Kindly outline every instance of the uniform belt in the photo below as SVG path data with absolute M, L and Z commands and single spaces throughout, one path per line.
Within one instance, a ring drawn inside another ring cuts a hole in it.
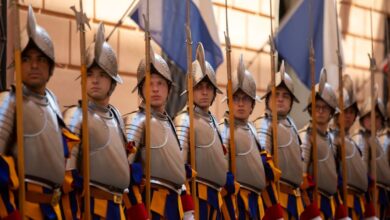
M 240 182 L 240 188 L 242 188 L 250 191 L 259 195 L 261 195 L 261 190 L 257 189 L 254 187 L 244 184 L 241 184 Z
M 355 187 L 351 186 L 348 185 L 347 188 L 348 193 L 355 195 L 361 195 L 365 193 L 365 192 Z
M 288 194 L 297 196 L 301 196 L 301 192 L 299 188 L 300 187 L 295 187 L 287 183 L 281 182 L 280 180 L 279 184 L 279 188 L 281 192 Z
M 161 180 L 163 179 L 152 178 L 150 182 L 157 185 L 162 186 L 171 190 L 175 192 L 180 195 L 182 191 L 181 187 L 176 184 L 169 182 L 171 181 Z
M 322 190 L 318 189 L 318 192 L 322 195 L 330 199 L 334 196 L 333 195 L 329 193 Z
M 100 199 L 105 200 L 112 201 L 116 204 L 121 204 L 123 200 L 122 199 L 122 194 L 118 194 L 109 192 L 92 186 L 93 187 L 90 187 L 91 196 L 97 199 Z
M 202 184 L 206 185 L 218 191 L 221 191 L 222 189 L 222 187 L 221 187 L 216 184 L 212 182 L 199 177 L 197 177 L 196 180 L 196 182 L 198 182 Z
M 61 196 L 61 192 L 60 188 L 58 188 L 53 190 L 53 193 L 48 194 L 44 193 L 37 192 L 31 191 L 26 191 L 26 200 L 33 203 L 38 203 L 49 204 L 53 205 L 53 206 L 58 204 L 60 200 Z
M 299 188 L 299 185 L 301 184 L 296 184 L 291 181 L 288 180 L 284 178 L 281 178 L 279 182 L 283 183 L 295 189 L 295 188 Z
M 390 190 L 388 189 L 390 188 L 385 185 L 381 183 L 377 182 L 376 184 L 378 188 L 379 187 L 382 188 L 386 190 Z
M 122 189 L 111 185 L 105 184 L 99 182 L 93 181 L 91 179 L 90 184 L 92 186 L 96 186 L 94 187 L 100 188 L 106 191 L 115 193 L 120 194 L 122 194 L 123 193 L 125 189 Z
M 60 187 L 61 185 L 62 184 L 55 183 L 49 180 L 47 180 L 43 178 L 30 175 L 25 175 L 25 182 L 34 183 L 32 184 L 37 184 L 46 188 L 51 189 L 55 189 Z

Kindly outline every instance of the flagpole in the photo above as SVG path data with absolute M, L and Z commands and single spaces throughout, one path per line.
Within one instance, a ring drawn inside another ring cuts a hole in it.
M 192 63 L 192 46 L 193 42 L 192 42 L 190 18 L 190 0 L 187 0 L 186 9 L 186 30 L 187 62 L 187 81 L 188 101 L 189 123 L 189 139 L 190 161 L 191 169 L 195 171 L 196 169 L 195 146 L 195 141 L 194 118 L 194 109 L 193 86 Z M 197 200 L 196 179 L 191 177 L 191 193 L 195 208 L 194 213 L 195 220 L 199 219 L 199 205 Z
M 151 160 L 151 130 L 150 126 L 151 116 L 151 109 L 150 86 L 150 79 L 151 81 L 150 70 L 151 60 L 150 53 L 151 49 L 150 48 L 150 18 L 150 4 L 149 0 L 147 0 L 147 15 L 143 14 L 145 22 L 145 81 L 144 85 L 146 94 L 144 94 L 145 100 L 145 155 L 145 177 L 146 181 L 145 188 L 145 200 L 147 212 L 149 217 L 151 218 L 151 212 L 150 208 L 151 198 L 151 182 L 150 184 L 151 176 L 150 162 Z
M 229 130 L 230 134 L 229 145 L 229 160 L 230 170 L 235 177 L 236 177 L 236 157 L 235 159 L 236 151 L 235 147 L 234 130 L 234 123 L 233 102 L 233 92 L 232 83 L 231 62 L 231 46 L 229 33 L 228 18 L 227 0 L 225 0 L 226 29 L 225 34 L 226 53 L 227 69 L 227 80 L 228 78 L 227 87 L 228 104 L 229 112 Z
M 376 107 L 375 109 L 376 104 L 375 89 L 375 76 L 376 64 L 374 56 L 373 37 L 372 11 L 372 7 L 370 10 L 370 23 L 371 29 L 370 27 L 371 35 L 371 54 L 372 55 L 368 54 L 370 62 L 370 73 L 371 71 L 370 77 L 371 107 L 371 111 L 370 115 L 371 119 L 371 140 L 375 140 L 376 136 L 376 120 L 375 115 Z M 376 145 L 372 145 L 371 147 L 370 145 L 371 155 L 371 161 L 368 162 L 371 163 L 371 172 L 373 184 L 373 193 L 372 191 L 374 209 L 376 214 L 377 208 L 376 181 L 377 180 L 376 175 Z
M 312 159 L 313 173 L 313 177 L 315 185 L 314 184 L 313 199 L 313 204 L 318 205 L 318 161 L 317 138 L 317 132 L 316 109 L 316 104 L 315 83 L 316 85 L 315 78 L 315 53 L 313 43 L 313 23 L 312 8 L 312 4 L 313 0 L 310 0 L 309 7 L 310 25 L 309 30 L 310 30 L 309 55 L 310 68 L 311 82 L 311 102 L 312 130 L 311 138 L 312 146 Z
M 19 8 L 17 0 L 12 0 L 11 2 L 14 13 L 14 48 L 15 70 L 16 86 L 15 90 L 16 100 L 16 124 L 17 146 L 17 160 L 19 183 L 19 192 L 18 196 L 19 202 L 19 211 L 23 220 L 25 216 L 25 185 L 24 152 L 24 138 L 23 115 L 23 91 L 21 63 L 21 51 L 19 13 Z
M 90 178 L 90 154 L 89 156 L 90 148 L 89 139 L 88 116 L 88 101 L 86 81 L 87 79 L 86 56 L 85 53 L 86 49 L 85 26 L 85 22 L 88 22 L 83 19 L 85 15 L 83 8 L 82 0 L 79 1 L 80 12 L 78 12 L 74 9 L 77 24 L 80 34 L 80 45 L 81 81 L 81 91 L 82 99 L 81 103 L 82 111 L 82 138 L 83 136 L 82 145 L 82 158 L 83 162 L 82 165 L 83 167 L 82 172 L 83 176 L 84 210 L 84 218 L 87 220 L 91 219 L 90 204 L 90 190 L 89 186 Z
M 272 0 L 270 0 L 270 26 L 271 28 L 269 40 L 270 40 L 270 50 L 271 72 L 271 86 L 272 84 L 271 92 L 271 96 L 272 128 L 272 143 L 273 141 L 272 155 L 274 163 L 274 165 L 277 169 L 279 167 L 278 158 L 278 137 L 277 128 L 278 124 L 276 100 L 276 77 L 275 56 L 276 52 L 275 48 L 273 31 L 272 10 Z M 279 185 L 277 181 L 276 185 L 277 187 L 277 192 L 279 196 Z M 280 73 L 283 74 L 285 73 Z
M 337 41 L 337 49 L 336 53 L 338 58 L 338 79 L 339 83 L 338 87 L 339 93 L 339 106 L 340 112 L 339 116 L 340 142 L 340 149 L 342 169 L 342 192 L 343 192 L 342 196 L 344 203 L 345 207 L 348 207 L 347 200 L 347 172 L 346 163 L 345 134 L 345 121 L 344 116 L 345 118 L 344 109 L 344 102 L 342 72 L 342 67 L 343 63 L 342 62 L 341 51 L 339 31 L 338 23 L 337 0 L 335 0 L 335 11 L 336 19 Z

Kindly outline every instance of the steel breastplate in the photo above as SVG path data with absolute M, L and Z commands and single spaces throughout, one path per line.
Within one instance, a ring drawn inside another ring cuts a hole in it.
M 298 137 L 297 133 L 293 130 L 294 128 L 283 123 L 279 121 L 278 126 L 278 155 L 279 159 L 278 164 L 279 164 L 279 168 L 282 172 L 281 178 L 291 184 L 298 186 L 302 183 L 303 166 L 303 162 L 301 158 L 301 151 Z
M 116 187 L 122 189 L 129 187 L 130 176 L 129 167 L 126 155 L 124 139 L 117 121 L 114 117 L 107 118 L 89 110 L 89 117 L 90 153 L 90 164 L 91 180 L 107 185 Z
M 360 155 L 356 145 L 354 143 L 350 138 L 345 138 L 346 159 L 347 175 L 347 184 L 361 190 L 362 192 L 366 191 L 368 186 L 367 173 L 367 168 L 361 156 Z
M 64 179 L 65 171 L 65 164 L 64 149 L 62 139 L 61 131 L 59 127 L 56 113 L 52 110 L 58 108 L 54 106 L 50 106 L 50 103 L 43 100 L 39 100 L 35 97 L 25 96 L 23 103 L 23 114 L 24 120 L 23 124 L 24 128 L 24 146 L 25 174 L 28 175 L 44 179 L 56 184 L 62 184 Z M 14 155 L 17 159 L 17 148 L 15 144 L 14 151 Z
M 226 181 L 226 174 L 228 170 L 228 162 L 224 154 L 222 145 L 217 128 L 213 124 L 212 120 L 207 120 L 195 113 L 194 122 L 195 135 L 196 157 L 196 167 L 198 175 L 201 178 L 216 184 L 219 186 L 223 186 Z
M 379 141 L 377 138 L 375 142 L 376 144 L 376 165 L 377 173 L 376 171 L 377 177 L 377 182 L 382 184 L 386 186 L 390 186 L 390 167 L 388 162 L 388 158 L 384 151 L 382 147 L 379 143 Z
M 185 181 L 185 175 L 184 162 L 179 144 L 175 134 L 174 129 L 168 119 L 160 119 L 152 115 L 151 122 L 151 126 L 152 130 L 151 135 L 151 177 L 154 178 L 160 179 L 176 184 L 176 186 L 181 186 Z M 145 161 L 145 149 L 143 146 L 142 151 L 142 161 Z
M 318 188 L 323 191 L 332 195 L 337 192 L 337 173 L 335 160 L 331 144 L 328 137 L 324 137 L 318 134 L 317 135 L 317 139 L 318 161 Z
M 237 126 L 235 128 L 235 137 L 236 157 L 237 181 L 242 184 L 248 185 L 260 191 L 265 188 L 266 184 L 266 180 L 265 173 L 257 143 L 254 135 L 249 128 L 245 128 Z

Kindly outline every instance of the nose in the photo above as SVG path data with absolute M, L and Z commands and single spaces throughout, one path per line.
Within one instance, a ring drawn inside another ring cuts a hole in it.
M 315 107 L 318 109 L 316 109 L 318 113 L 323 113 L 324 111 L 325 110 L 321 107 Z
M 99 76 L 93 75 L 92 74 L 91 79 L 93 84 L 97 84 L 99 80 L 98 81 Z
M 158 92 L 158 86 L 156 84 L 152 83 L 150 85 L 150 90 L 154 93 Z
M 202 94 L 205 94 L 206 95 L 208 91 L 208 88 L 205 86 L 201 88 Z
M 36 59 L 31 59 L 30 64 L 31 64 L 31 68 L 36 69 L 38 66 L 38 60 Z

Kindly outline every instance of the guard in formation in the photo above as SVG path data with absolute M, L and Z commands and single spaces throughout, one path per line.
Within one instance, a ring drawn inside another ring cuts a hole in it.
M 0 93 L 0 219 L 22 219 L 18 211 L 16 197 L 18 188 L 25 187 L 25 216 L 30 219 L 80 219 L 88 211 L 94 219 L 182 219 L 191 220 L 197 215 L 202 219 L 310 219 L 314 218 L 337 219 L 349 216 L 353 219 L 371 218 L 375 216 L 385 219 L 389 211 L 390 168 L 389 163 L 389 125 L 384 105 L 379 98 L 369 98 L 358 108 L 350 76 L 344 75 L 344 118 L 340 118 L 340 110 L 334 90 L 326 81 L 326 69 L 322 70 L 321 78 L 315 89 L 315 113 L 316 131 L 310 123 L 299 132 L 289 114 L 295 102 L 299 102 L 294 93 L 293 81 L 285 70 L 283 61 L 276 76 L 276 97 L 272 96 L 270 83 L 264 96 L 266 109 L 264 115 L 259 117 L 252 123 L 249 119 L 258 100 L 255 80 L 245 67 L 241 56 L 233 82 L 233 100 L 225 100 L 233 103 L 234 127 L 236 154 L 236 177 L 229 170 L 229 119 L 225 116 L 218 126 L 216 117 L 209 111 L 218 93 L 223 94 L 217 85 L 215 71 L 206 60 L 202 43 L 197 46 L 196 59 L 192 64 L 193 76 L 195 151 L 196 165 L 193 171 L 189 165 L 189 115 L 187 106 L 171 120 L 165 110 L 168 96 L 174 88 L 170 70 L 165 60 L 151 49 L 150 58 L 151 79 L 149 92 L 145 88 L 146 60 L 141 60 L 137 70 L 137 84 L 134 89 L 142 100 L 137 111 L 122 115 L 109 102 L 117 83 L 122 83 L 115 53 L 109 44 L 105 41 L 103 24 L 99 25 L 94 42 L 87 48 L 87 81 L 89 137 L 81 136 L 82 112 L 80 104 L 66 108 L 64 115 L 64 120 L 55 96 L 46 86 L 54 72 L 55 62 L 53 44 L 47 32 L 36 23 L 31 5 L 28 9 L 26 29 L 21 35 L 23 98 L 24 159 L 25 185 L 20 186 L 15 164 L 18 159 L 16 136 L 16 108 L 15 87 Z M 85 210 L 82 204 L 83 192 L 82 145 L 84 138 L 89 139 L 91 210 Z M 145 94 L 150 94 L 151 106 L 151 161 L 145 161 L 146 129 Z M 347 179 L 341 179 L 340 126 L 341 119 L 345 124 L 345 139 Z M 151 194 L 150 217 L 145 207 L 145 172 L 150 172 Z M 277 134 L 272 133 L 271 103 L 274 99 L 276 103 L 277 119 Z M 197 204 L 193 203 L 189 181 L 195 178 Z M 347 201 L 341 201 L 342 181 L 347 181 Z M 357 134 L 350 134 L 350 130 L 358 115 L 360 128 Z M 318 174 L 313 173 L 313 153 L 318 154 Z M 371 111 L 375 111 L 376 118 L 375 131 L 371 130 Z M 277 165 L 272 163 L 272 156 L 276 150 L 279 156 Z M 340 207 L 349 208 L 344 215 L 336 215 Z M 312 200 L 316 183 L 318 188 L 317 201 Z M 311 115 L 312 102 L 310 97 L 306 109 Z M 313 138 L 314 134 L 316 138 L 317 152 L 313 152 Z M 273 146 L 272 137 L 277 135 L 278 146 Z M 377 191 L 377 201 L 373 201 L 373 188 Z M 318 183 L 312 180 L 313 175 L 318 175 Z M 370 138 L 372 131 L 377 134 L 375 139 Z M 375 109 L 371 109 L 371 101 L 375 101 Z M 150 170 L 146 170 L 145 163 L 150 163 Z M 376 158 L 371 157 L 376 148 Z M 199 207 L 199 213 L 195 213 L 195 207 Z

